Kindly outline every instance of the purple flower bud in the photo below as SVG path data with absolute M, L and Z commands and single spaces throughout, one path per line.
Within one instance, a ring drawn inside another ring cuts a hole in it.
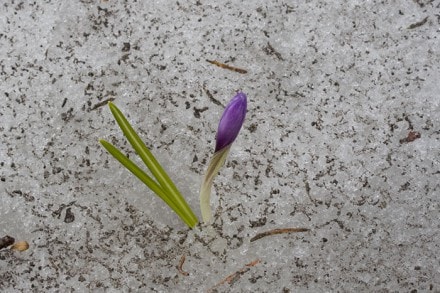
M 215 152 L 219 151 L 230 145 L 236 138 L 243 124 L 245 118 L 247 107 L 247 98 L 245 94 L 241 92 L 238 92 L 226 107 L 221 118 L 218 128 L 216 140 L 216 145 Z

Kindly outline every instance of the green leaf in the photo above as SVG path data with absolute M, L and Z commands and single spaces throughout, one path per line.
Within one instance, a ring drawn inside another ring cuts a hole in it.
M 120 162 L 143 182 L 169 205 L 185 222 L 189 227 L 193 228 L 198 222 L 197 218 L 189 206 L 172 181 L 147 147 L 143 142 L 122 113 L 113 103 L 109 102 L 110 109 L 118 124 L 126 137 L 147 167 L 156 179 L 159 184 L 157 183 L 113 146 L 109 143 L 101 140 L 101 144 Z

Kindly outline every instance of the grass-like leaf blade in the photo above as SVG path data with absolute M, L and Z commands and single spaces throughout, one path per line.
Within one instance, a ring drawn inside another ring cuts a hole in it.
M 167 204 L 189 227 L 193 223 L 183 215 L 181 211 L 156 182 L 134 163 L 123 154 L 114 146 L 110 143 L 104 140 L 100 140 L 100 142 L 107 151 L 117 160 L 133 174 L 139 179 Z
M 162 190 L 176 206 L 181 213 L 182 217 L 191 229 L 197 224 L 198 220 L 185 200 L 172 181 L 147 147 L 135 131 L 122 113 L 113 103 L 109 102 L 109 107 L 119 126 L 130 143 L 150 171 L 156 179 Z

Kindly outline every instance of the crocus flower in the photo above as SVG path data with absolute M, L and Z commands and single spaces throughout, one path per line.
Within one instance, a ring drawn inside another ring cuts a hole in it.
M 230 102 L 225 109 L 221 118 L 218 128 L 216 140 L 216 145 L 215 152 L 221 151 L 223 149 L 231 145 L 238 135 L 244 121 L 246 113 L 247 105 L 247 99 L 245 94 L 239 91 L 234 98 Z
M 210 196 L 213 180 L 215 176 L 224 163 L 230 149 L 231 145 L 237 137 L 245 118 L 247 106 L 247 99 L 245 94 L 241 92 L 238 92 L 226 107 L 220 121 L 217 133 L 215 152 L 211 160 L 201 186 L 200 195 L 200 204 L 203 222 L 209 223 L 212 217 L 210 205 Z

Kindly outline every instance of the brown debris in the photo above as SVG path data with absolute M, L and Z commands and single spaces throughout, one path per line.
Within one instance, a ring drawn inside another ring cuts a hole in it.
M 243 274 L 250 270 L 251 267 L 253 267 L 261 262 L 260 258 L 255 260 L 245 265 L 243 268 L 228 276 L 222 280 L 214 286 L 207 291 L 209 292 L 213 292 L 213 290 L 222 285 L 226 283 L 231 284 L 232 284 L 238 280 Z
M 421 137 L 421 134 L 418 132 L 414 131 L 410 131 L 407 136 L 406 138 L 400 139 L 400 141 L 399 141 L 401 144 L 406 143 L 412 142 Z
M 413 29 L 419 27 L 423 25 L 428 21 L 428 17 L 425 17 L 425 18 L 418 22 L 414 23 L 410 25 L 409 25 L 407 29 Z
M 67 223 L 72 223 L 75 219 L 75 217 L 70 207 L 66 209 L 66 212 L 64 222 Z
M 250 242 L 252 242 L 262 238 L 268 236 L 286 233 L 287 233 L 306 232 L 310 230 L 306 228 L 283 228 L 281 229 L 276 229 L 260 233 L 250 239 Z
M 214 98 L 214 97 L 210 91 L 204 86 L 203 88 L 205 91 L 209 99 L 215 104 L 219 106 L 222 106 L 224 109 L 224 107 L 221 102 Z
M 246 74 L 247 72 L 247 70 L 231 66 L 220 62 L 215 60 L 206 60 L 206 61 L 219 67 L 222 68 L 226 69 L 243 74 Z
M 109 98 L 105 100 L 104 100 L 100 102 L 99 102 L 93 106 L 92 106 L 90 110 L 92 110 L 92 111 L 97 109 L 108 104 L 108 102 L 112 102 L 116 99 L 114 98 Z
M 182 269 L 184 268 L 182 268 L 186 258 L 185 255 L 182 255 L 181 259 L 180 259 L 179 263 L 176 267 L 179 272 L 180 273 L 185 276 L 187 276 L 190 274 Z
M 0 238 L 0 249 L 6 248 L 7 247 L 11 245 L 15 242 L 15 239 L 14 238 L 7 235 L 5 236 Z
M 268 55 L 273 55 L 277 57 L 277 59 L 281 60 L 282 61 L 284 60 L 281 54 L 274 49 L 272 45 L 268 42 L 266 47 L 263 48 L 263 51 Z
M 12 251 L 13 250 L 20 251 L 20 252 L 22 251 L 26 251 L 29 247 L 29 246 L 28 242 L 24 241 L 20 241 L 18 242 L 17 242 L 11 246 Z

